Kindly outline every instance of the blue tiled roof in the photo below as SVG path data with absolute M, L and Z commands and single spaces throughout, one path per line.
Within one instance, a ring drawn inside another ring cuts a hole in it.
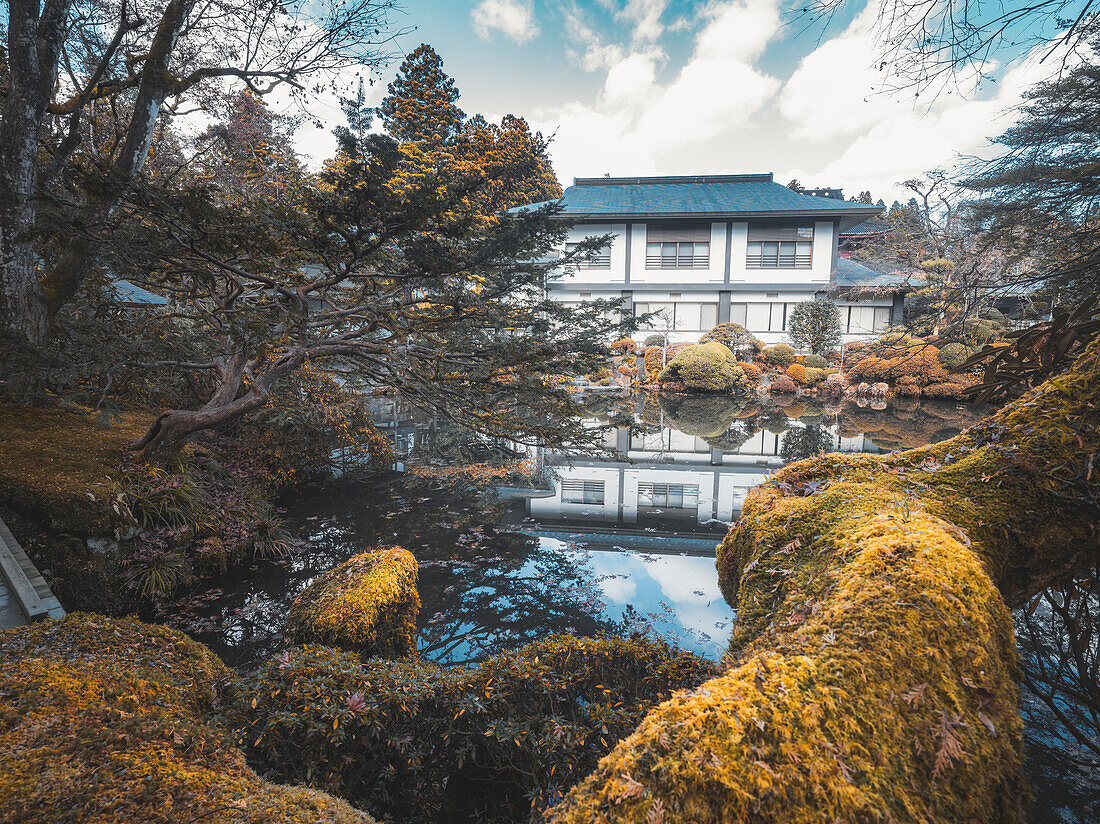
M 763 216 L 801 216 L 840 217 L 843 225 L 856 225 L 880 213 L 881 208 L 865 204 L 799 193 L 775 182 L 770 174 L 615 178 L 578 178 L 564 193 L 560 201 L 563 215 L 581 218 L 618 218 L 720 216 L 758 215 Z
M 920 273 L 913 271 L 898 271 L 889 273 L 877 272 L 849 258 L 838 257 L 837 262 L 835 284 L 837 288 L 898 288 L 917 285 L 924 280 Z
M 151 292 L 124 279 L 114 278 L 110 287 L 117 297 L 120 303 L 128 305 L 156 305 L 160 306 L 168 304 L 166 298 Z
M 881 234 L 891 232 L 894 225 L 882 221 L 868 220 L 843 230 L 842 234 L 850 235 L 871 234 Z

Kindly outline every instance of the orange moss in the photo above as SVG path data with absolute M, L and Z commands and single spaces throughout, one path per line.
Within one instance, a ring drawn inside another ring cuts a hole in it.
M 0 405 L 0 500 L 27 515 L 52 520 L 64 517 L 65 531 L 85 536 L 110 533 L 126 521 L 116 508 L 121 465 L 128 454 L 127 447 L 145 434 L 151 420 L 150 414 L 125 413 L 109 427 L 98 426 L 93 412 Z
M 318 643 L 358 653 L 364 659 L 374 657 L 408 657 L 416 652 L 416 622 L 420 606 L 417 588 L 418 567 L 415 557 L 402 547 L 379 549 L 358 555 L 320 576 L 296 597 L 289 614 L 286 633 L 289 643 Z
M 133 621 L 74 614 L 64 620 L 0 632 L 0 819 L 35 824 L 76 821 L 86 824 L 174 824 L 178 822 L 285 824 L 299 822 L 372 824 L 373 819 L 341 801 L 312 790 L 275 785 L 262 780 L 246 765 L 243 753 L 226 743 L 226 732 L 207 719 L 218 685 L 232 676 L 212 652 L 178 632 Z

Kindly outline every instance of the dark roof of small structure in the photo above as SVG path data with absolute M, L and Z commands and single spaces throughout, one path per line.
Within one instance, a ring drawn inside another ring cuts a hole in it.
M 109 287 L 114 292 L 120 303 L 129 306 L 160 306 L 167 305 L 167 299 L 128 281 L 120 278 L 114 278 Z
M 612 219 L 727 217 L 759 216 L 764 217 L 804 217 L 839 218 L 842 229 L 864 222 L 882 211 L 879 207 L 796 192 L 774 181 L 771 173 L 763 174 L 606 178 L 577 178 L 560 199 L 562 214 L 579 220 Z M 530 209 L 548 202 L 518 208 Z
M 872 220 L 866 220 L 866 221 L 841 231 L 841 239 L 847 236 L 860 236 L 886 234 L 893 230 L 893 225 L 887 222 Z
M 887 273 L 875 271 L 852 259 L 842 257 L 837 259 L 835 286 L 839 289 L 908 289 L 922 282 L 924 278 L 920 273 L 914 270 L 903 271 L 899 270 Z

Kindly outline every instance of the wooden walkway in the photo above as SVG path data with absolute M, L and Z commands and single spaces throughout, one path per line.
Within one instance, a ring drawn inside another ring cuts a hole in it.
M 65 611 L 39 572 L 1 518 L 0 521 L 0 630 L 50 618 L 61 618 L 65 616 Z

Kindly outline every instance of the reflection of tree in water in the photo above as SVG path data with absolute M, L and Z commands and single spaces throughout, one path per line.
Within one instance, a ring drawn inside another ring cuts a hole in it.
M 738 418 L 739 414 L 750 407 L 750 403 L 745 399 L 729 394 L 678 394 L 676 395 L 660 395 L 658 399 L 666 424 L 686 434 L 704 439 L 721 437 Z
M 788 463 L 817 455 L 823 452 L 834 451 L 835 441 L 826 428 L 819 424 L 795 426 L 786 432 L 783 438 L 779 454 L 783 461 Z
M 445 664 L 465 664 L 505 649 L 518 647 L 553 633 L 565 632 L 577 635 L 591 635 L 611 629 L 610 624 L 599 616 L 602 605 L 599 588 L 592 573 L 571 553 L 540 549 L 536 538 L 512 533 L 497 534 L 475 551 L 459 558 L 438 557 L 421 563 L 420 589 L 423 602 L 420 635 L 421 653 L 426 657 Z
M 1029 778 L 1036 790 L 1032 812 L 1034 821 L 1073 821 L 1090 822 L 1100 820 L 1100 568 L 1095 568 L 1042 592 L 1015 614 L 1017 637 L 1023 671 L 1022 710 L 1024 716 Z

